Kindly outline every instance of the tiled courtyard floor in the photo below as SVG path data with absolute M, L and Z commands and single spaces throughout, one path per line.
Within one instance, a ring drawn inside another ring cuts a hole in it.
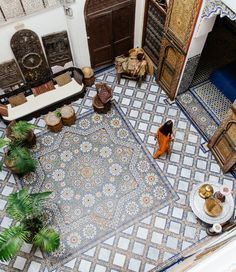
M 79 271 L 83 272 L 134 271 L 146 272 L 156 268 L 156 272 L 172 261 L 177 255 L 200 241 L 206 237 L 205 228 L 195 217 L 189 206 L 189 195 L 194 185 L 204 181 L 210 181 L 214 183 L 226 184 L 232 188 L 234 184 L 234 177 L 230 174 L 224 175 L 212 155 L 208 150 L 203 138 L 175 103 L 169 104 L 165 93 L 158 87 L 153 78 L 147 78 L 140 88 L 136 88 L 136 82 L 122 79 L 118 86 L 115 82 L 115 75 L 113 69 L 97 75 L 97 81 L 105 81 L 112 86 L 114 93 L 114 98 L 120 106 L 126 117 L 139 135 L 144 145 L 152 154 L 155 148 L 154 134 L 159 126 L 168 119 L 174 120 L 174 139 L 171 155 L 164 156 L 154 162 L 159 166 L 161 172 L 168 180 L 179 196 L 179 200 L 173 202 L 157 212 L 151 214 L 146 218 L 130 226 L 125 230 L 118 232 L 110 238 L 100 242 L 97 246 L 70 260 L 62 261 L 60 267 L 53 272 Z M 0 271 L 13 271 L 44 272 L 49 271 L 40 251 L 35 249 L 30 245 L 25 245 L 21 250 L 18 257 L 8 263 L 1 264 Z M 18 189 L 14 177 L 6 169 L 0 173 L 0 190 L 1 230 L 11 225 L 12 221 L 6 214 L 6 201 L 9 194 Z M 74 107 L 78 114 L 91 109 L 92 98 L 96 93 L 95 88 L 89 88 L 85 98 L 73 103 Z M 32 120 L 43 129 L 45 124 L 42 118 Z M 1 135 L 5 126 L 1 124 Z

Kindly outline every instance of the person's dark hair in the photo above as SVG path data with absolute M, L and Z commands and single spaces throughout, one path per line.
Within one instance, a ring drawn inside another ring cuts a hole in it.
M 162 127 L 159 129 L 161 133 L 165 135 L 166 136 L 168 136 L 169 133 L 171 135 L 173 131 L 173 122 L 170 120 L 168 120 L 168 121 L 164 123 Z

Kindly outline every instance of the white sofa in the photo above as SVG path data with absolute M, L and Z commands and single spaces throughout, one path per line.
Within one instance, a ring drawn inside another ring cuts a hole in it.
M 8 116 L 2 116 L 3 119 L 8 122 L 22 118 L 25 116 L 27 116 L 32 113 L 42 109 L 60 101 L 75 95 L 83 90 L 84 86 L 83 84 L 81 85 L 76 82 L 74 78 L 72 78 L 72 81 L 63 86 L 54 85 L 55 89 L 39 95 L 38 96 L 34 96 L 33 94 L 26 97 L 27 101 L 23 104 L 15 107 L 12 107 L 9 103 L 8 106 Z
M 83 97 L 86 89 L 83 83 L 83 72 L 78 68 L 72 67 L 65 70 L 50 76 L 43 81 L 46 82 L 49 80 L 52 80 L 57 76 L 62 74 L 68 71 L 71 75 L 72 80 L 68 83 L 62 86 L 56 85 L 54 84 L 55 89 L 41 94 L 36 96 L 32 94 L 26 96 L 27 102 L 12 108 L 11 103 L 7 104 L 8 110 L 8 116 L 1 116 L 2 120 L 6 123 L 8 123 L 14 120 L 23 119 L 29 119 L 31 118 L 55 109 L 56 107 L 65 102 L 70 103 L 73 98 Z M 1 98 L 6 99 L 20 92 L 25 92 L 25 90 L 32 89 L 32 87 L 39 86 L 44 82 L 40 81 L 28 85 L 23 88 L 21 88 L 17 91 L 3 96 L 2 94 Z M 78 76 L 74 78 L 75 72 L 79 73 L 81 77 L 78 81 Z

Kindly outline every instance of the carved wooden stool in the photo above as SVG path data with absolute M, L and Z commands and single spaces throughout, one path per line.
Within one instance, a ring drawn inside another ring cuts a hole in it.
M 70 106 L 66 105 L 62 107 L 60 111 L 63 125 L 70 126 L 74 124 L 76 120 L 76 117 L 75 112 L 72 106 Z
M 111 103 L 110 101 L 105 104 L 103 104 L 97 95 L 93 97 L 93 101 L 92 103 L 94 111 L 98 113 L 107 113 L 111 108 Z
M 58 132 L 62 129 L 62 125 L 63 126 L 61 117 L 55 116 L 57 115 L 53 112 L 49 112 L 44 118 L 45 121 L 49 130 L 53 132 Z

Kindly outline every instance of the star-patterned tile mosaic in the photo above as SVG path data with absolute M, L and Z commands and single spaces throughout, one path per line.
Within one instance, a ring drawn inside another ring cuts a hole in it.
M 168 119 L 174 120 L 174 138 L 171 154 L 164 156 L 153 162 L 159 170 L 168 180 L 177 195 L 178 199 L 163 207 L 137 222 L 128 226 L 125 230 L 119 231 L 104 239 L 100 239 L 96 245 L 82 253 L 62 261 L 59 267 L 52 272 L 80 271 L 85 272 L 103 272 L 134 271 L 144 272 L 151 271 L 161 271 L 166 266 L 178 259 L 184 251 L 197 244 L 202 243 L 211 238 L 206 236 L 205 227 L 195 216 L 189 205 L 189 195 L 194 185 L 204 181 L 210 181 L 214 183 L 226 184 L 232 188 L 234 193 L 234 178 L 230 173 L 223 174 L 215 159 L 206 147 L 206 142 L 175 102 L 170 104 L 165 94 L 157 84 L 153 78 L 148 76 L 139 89 L 136 82 L 123 79 L 116 85 L 115 69 L 108 69 L 96 75 L 96 81 L 106 82 L 114 89 L 114 98 L 133 128 L 138 134 L 144 147 L 153 155 L 156 145 L 154 135 L 159 126 Z M 7 263 L 1 263 L 0 271 L 49 272 L 50 268 L 45 261 L 40 250 L 33 248 L 30 244 L 25 244 L 16 258 Z M 1 221 L 0 226 L 2 230 L 13 224 L 6 212 L 6 201 L 9 194 L 18 189 L 14 176 L 5 168 L 0 174 L 0 182 L 1 188 L 0 201 Z M 82 114 L 91 109 L 92 98 L 96 93 L 94 86 L 87 90 L 86 96 L 72 104 L 78 115 Z M 38 132 L 46 126 L 43 117 L 31 120 L 39 126 Z M 2 135 L 5 126 L 1 122 L 0 127 Z

